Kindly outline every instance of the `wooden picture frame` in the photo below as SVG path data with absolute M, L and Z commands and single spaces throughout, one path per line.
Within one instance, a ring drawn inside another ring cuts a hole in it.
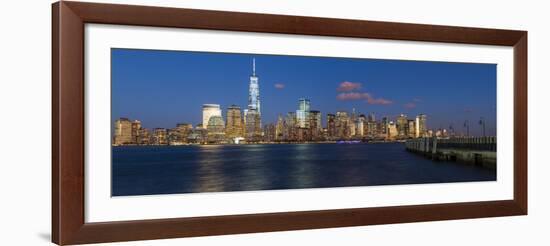
M 139 6 L 71 2 L 62 1 L 53 4 L 52 9 L 52 241 L 60 245 L 168 238 L 323 228 L 473 218 L 520 215 L 527 215 L 527 31 L 519 31 L 384 22 L 229 12 Z M 512 200 L 364 208 L 219 216 L 93 223 L 86 223 L 84 217 L 84 134 L 85 130 L 84 77 L 84 23 L 92 23 L 219 30 L 363 38 L 509 46 L 514 48 L 514 195 Z

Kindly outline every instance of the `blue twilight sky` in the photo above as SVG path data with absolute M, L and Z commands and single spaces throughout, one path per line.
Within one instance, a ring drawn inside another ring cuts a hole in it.
M 363 59 L 220 53 L 119 49 L 112 49 L 112 121 L 122 117 L 140 120 L 145 128 L 173 128 L 178 123 L 200 124 L 202 117 L 201 104 L 211 103 L 220 104 L 225 118 L 226 108 L 232 104 L 240 105 L 243 110 L 247 106 L 249 77 L 252 72 L 252 58 L 256 58 L 256 73 L 259 79 L 263 123 L 276 122 L 277 115 L 297 110 L 299 98 L 304 97 L 311 99 L 311 109 L 322 111 L 323 123 L 327 114 L 341 110 L 351 112 L 354 107 L 357 113 L 375 113 L 377 120 L 385 115 L 392 120 L 402 112 L 412 119 L 421 112 L 428 116 L 429 129 L 448 128 L 452 125 L 456 132 L 465 132 L 464 121 L 470 121 L 470 135 L 481 135 L 480 117 L 485 118 L 487 135 L 496 135 L 496 64 L 490 64 L 406 61 L 394 60 Z

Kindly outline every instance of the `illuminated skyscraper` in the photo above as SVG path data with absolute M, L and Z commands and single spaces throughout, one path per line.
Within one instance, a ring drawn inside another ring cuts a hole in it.
M 248 106 L 244 111 L 244 118 L 246 137 L 247 141 L 252 142 L 256 142 L 260 141 L 262 136 L 261 121 L 261 108 L 260 104 L 259 83 L 258 77 L 256 76 L 255 69 L 255 59 L 253 59 L 253 68 L 252 74 L 250 77 L 249 89 Z
M 117 120 L 116 119 L 115 124 L 114 145 L 117 145 L 132 144 L 134 139 L 133 139 L 132 135 L 133 131 L 132 127 L 133 125 L 131 121 L 127 118 L 121 118 Z
M 305 98 L 300 98 L 299 101 L 298 106 L 298 110 L 296 110 L 296 116 L 298 127 L 303 128 L 309 128 L 309 120 L 310 104 L 310 100 Z
M 327 131 L 327 137 L 330 139 L 332 139 L 336 137 L 336 116 L 333 114 L 327 114 L 327 119 L 326 117 L 327 125 L 326 127 Z
M 250 75 L 249 91 L 248 106 L 248 110 L 256 110 L 259 115 L 261 115 L 260 97 L 259 88 L 259 80 L 255 72 L 255 59 L 253 59 L 253 72 L 251 76 Z
M 416 117 L 417 126 L 416 124 L 417 130 L 417 135 L 418 137 L 422 137 L 427 135 L 427 117 L 425 114 L 421 114 Z
M 219 104 L 203 104 L 202 109 L 202 127 L 206 129 L 209 122 L 210 117 L 215 116 L 222 116 L 222 112 Z
M 336 137 L 339 139 L 348 139 L 350 136 L 350 119 L 347 112 L 343 111 L 337 111 L 336 114 L 335 126 L 336 130 Z
M 208 142 L 211 143 L 220 143 L 224 141 L 225 137 L 225 124 L 222 117 L 217 115 L 215 116 L 210 117 L 207 127 Z
M 243 123 L 243 119 L 241 115 L 241 110 L 239 106 L 235 105 L 232 105 L 227 108 L 226 127 L 226 137 L 229 138 L 243 137 L 244 136 L 243 132 L 244 128 Z
M 407 135 L 408 129 L 408 125 L 407 116 L 403 114 L 400 114 L 397 118 L 396 122 L 396 126 L 397 132 L 398 137 L 406 137 Z
M 311 110 L 313 111 L 309 111 L 308 122 L 309 120 L 309 127 L 311 139 L 315 141 L 320 139 L 321 137 L 322 131 L 321 112 L 316 110 Z

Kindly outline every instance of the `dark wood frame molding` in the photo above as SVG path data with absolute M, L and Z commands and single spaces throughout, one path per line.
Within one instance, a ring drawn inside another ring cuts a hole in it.
M 527 31 L 520 31 L 429 25 L 291 16 L 137 6 L 72 2 L 61 1 L 53 4 L 52 11 L 52 241 L 60 245 L 169 238 L 321 228 L 442 220 L 521 215 L 527 215 Z M 514 50 L 514 200 L 365 208 L 220 216 L 95 223 L 85 223 L 84 216 L 84 23 L 93 23 L 221 30 L 365 38 L 511 46 Z

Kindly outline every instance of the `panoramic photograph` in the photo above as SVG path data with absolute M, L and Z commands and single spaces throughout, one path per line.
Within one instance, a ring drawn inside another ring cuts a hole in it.
M 494 181 L 497 173 L 496 140 L 496 64 L 442 62 L 279 55 L 152 50 L 112 48 L 111 53 L 111 129 L 112 135 L 111 196 L 122 196 L 299 189 Z

